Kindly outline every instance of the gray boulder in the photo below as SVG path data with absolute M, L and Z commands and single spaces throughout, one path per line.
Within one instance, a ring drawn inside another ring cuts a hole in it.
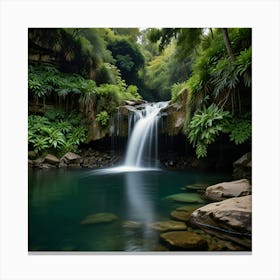
M 248 180 L 246 179 L 243 179 L 235 181 L 218 183 L 218 184 L 207 187 L 205 193 L 205 198 L 211 201 L 220 201 L 224 200 L 228 198 L 237 197 L 243 196 L 252 194 L 251 193 L 251 186 Z
M 218 237 L 224 239 L 228 240 L 233 241 L 247 248 L 251 248 L 252 214 L 252 195 L 247 196 L 232 198 L 219 202 L 209 204 L 194 211 L 191 216 L 191 223 L 199 227 L 205 231 Z
M 59 160 L 56 156 L 49 154 L 44 158 L 44 162 L 52 165 L 58 165 L 60 161 Z

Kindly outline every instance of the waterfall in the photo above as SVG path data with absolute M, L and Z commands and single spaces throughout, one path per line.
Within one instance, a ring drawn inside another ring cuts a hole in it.
M 133 114 L 133 117 L 129 118 L 129 132 L 131 131 L 131 134 L 128 143 L 125 159 L 124 166 L 131 167 L 157 167 L 158 131 L 158 126 L 157 124 L 160 117 L 160 110 L 168 106 L 169 102 L 159 102 L 157 103 L 149 103 L 138 106 Z M 132 125 L 131 122 L 133 120 L 135 121 L 132 131 L 131 130 Z

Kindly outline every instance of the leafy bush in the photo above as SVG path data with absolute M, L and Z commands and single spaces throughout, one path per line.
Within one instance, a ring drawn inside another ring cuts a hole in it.
M 233 141 L 236 145 L 241 144 L 248 140 L 250 140 L 252 132 L 252 126 L 251 121 L 250 114 L 245 114 L 239 117 L 234 117 L 230 123 L 228 129 L 229 136 L 231 141 Z
M 109 116 L 107 112 L 108 111 L 104 111 L 100 112 L 100 113 L 96 115 L 96 120 L 100 123 L 102 127 L 106 127 L 108 126 L 110 117 Z
M 207 153 L 207 146 L 215 141 L 217 136 L 222 132 L 224 132 L 226 128 L 229 124 L 230 116 L 230 112 L 224 111 L 219 108 L 214 104 L 202 110 L 197 111 L 190 122 L 189 129 L 188 138 L 190 142 L 196 149 L 196 153 L 198 158 L 202 157 L 206 157 Z
M 172 101 L 174 101 L 175 102 L 182 91 L 183 90 L 187 88 L 187 84 L 186 81 L 181 83 L 176 83 L 171 86 L 171 97 Z
M 33 147 L 35 152 L 38 153 L 52 152 L 56 154 L 65 153 L 69 151 L 76 152 L 78 151 L 78 146 L 86 140 L 86 129 L 81 126 L 76 127 L 75 124 L 80 121 L 78 116 L 72 113 L 73 114 L 69 116 L 59 114 L 60 118 L 56 118 L 58 111 L 54 110 L 50 110 L 45 113 L 45 116 L 31 115 L 28 118 L 28 143 Z

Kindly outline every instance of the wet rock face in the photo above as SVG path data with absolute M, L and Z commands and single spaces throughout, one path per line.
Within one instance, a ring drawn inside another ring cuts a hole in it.
M 249 153 L 247 153 L 233 163 L 233 168 L 234 168 L 233 172 L 233 176 L 235 179 L 239 179 L 244 178 L 251 180 L 252 174 L 252 156 L 250 151 Z
M 196 210 L 192 213 L 190 221 L 196 226 L 200 227 L 203 230 L 220 238 L 233 241 L 247 248 L 251 249 L 251 245 L 252 207 L 252 196 L 251 195 L 247 196 L 227 199 L 223 201 L 209 204 Z
M 243 179 L 241 180 L 240 180 L 229 182 L 218 183 L 218 184 L 207 187 L 205 193 L 205 198 L 211 201 L 220 201 L 224 200 L 228 198 L 250 195 L 252 191 L 251 186 L 248 180 L 247 179 Z
M 161 242 L 169 248 L 173 250 L 181 250 L 185 251 L 192 250 L 190 251 L 202 250 L 206 250 L 208 245 L 207 246 L 207 241 L 204 239 L 198 234 L 192 232 L 186 231 L 174 231 L 170 232 L 164 233 L 160 235 Z

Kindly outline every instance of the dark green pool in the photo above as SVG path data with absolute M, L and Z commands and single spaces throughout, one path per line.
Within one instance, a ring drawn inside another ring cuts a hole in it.
M 29 251 L 149 251 L 160 250 L 158 234 L 148 229 L 146 225 L 153 221 L 168 219 L 170 212 L 183 204 L 166 199 L 167 196 L 178 193 L 187 192 L 181 190 L 184 186 L 197 183 L 215 183 L 229 179 L 229 175 L 186 171 L 154 171 L 103 173 L 99 174 L 94 171 L 85 170 L 54 169 L 50 170 L 29 170 L 29 228 L 28 237 Z M 114 222 L 103 224 L 84 225 L 80 222 L 88 215 L 104 212 L 112 213 L 118 217 Z M 143 226 L 137 230 L 123 227 L 124 221 L 135 221 Z

